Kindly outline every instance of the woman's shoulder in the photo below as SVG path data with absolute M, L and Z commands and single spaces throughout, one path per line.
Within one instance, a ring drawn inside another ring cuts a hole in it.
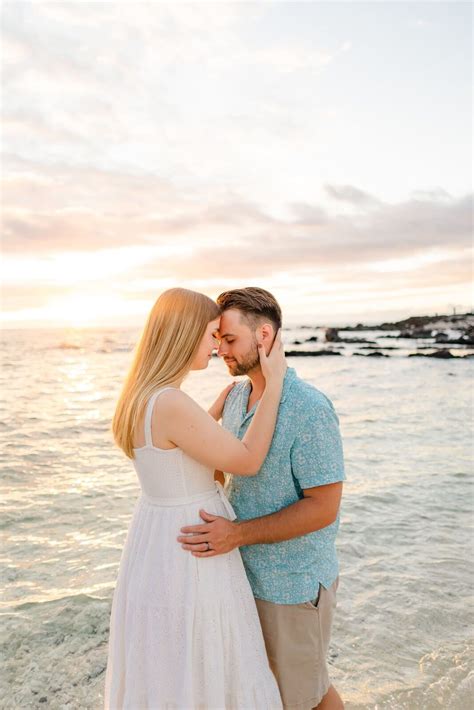
M 157 399 L 154 408 L 154 414 L 161 418 L 166 415 L 181 416 L 184 414 L 192 414 L 196 415 L 200 412 L 204 411 L 193 398 L 181 389 L 170 387 L 163 391 Z
M 184 391 L 176 387 L 169 387 L 156 391 L 157 396 L 155 403 L 155 407 L 162 408 L 165 406 L 185 404 L 188 403 L 195 403 L 193 399 Z

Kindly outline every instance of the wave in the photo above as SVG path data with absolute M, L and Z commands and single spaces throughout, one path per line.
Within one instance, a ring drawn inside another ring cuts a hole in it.
M 57 344 L 57 349 L 63 349 L 67 350 L 71 349 L 74 350 L 78 350 L 82 349 L 82 346 L 73 343 L 63 342 L 58 345 Z
M 34 609 L 43 609 L 49 607 L 53 607 L 61 605 L 73 605 L 77 607 L 84 607 L 92 603 L 103 603 L 107 602 L 107 598 L 94 596 L 89 594 L 79 593 L 78 594 L 68 595 L 52 599 L 42 601 L 21 603 L 15 606 L 13 611 L 22 611 Z
M 133 349 L 133 345 L 117 345 L 113 346 L 106 344 L 98 347 L 95 343 L 93 347 L 89 344 L 80 344 L 65 342 L 61 342 L 61 343 L 43 348 L 46 350 L 70 350 L 92 352 L 107 354 L 119 352 L 131 352 Z

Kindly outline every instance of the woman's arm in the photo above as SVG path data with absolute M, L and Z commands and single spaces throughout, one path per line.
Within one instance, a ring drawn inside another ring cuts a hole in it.
M 161 430 L 164 436 L 194 458 L 208 467 L 241 475 L 255 475 L 260 468 L 268 452 L 275 427 L 286 367 L 280 332 L 278 333 L 270 354 L 266 356 L 263 346 L 259 346 L 260 361 L 266 384 L 265 388 L 251 423 L 244 437 L 240 440 L 224 429 L 190 397 L 180 390 L 168 390 L 161 395 L 155 407 Z

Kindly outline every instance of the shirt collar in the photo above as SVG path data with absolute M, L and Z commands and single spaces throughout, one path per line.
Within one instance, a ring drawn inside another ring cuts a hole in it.
M 251 382 L 248 378 L 242 390 L 241 407 L 241 425 L 244 424 L 247 419 L 253 416 L 258 402 L 256 402 L 249 412 L 246 412 L 251 390 Z M 282 393 L 280 401 L 280 404 L 286 400 L 291 389 L 293 383 L 297 376 L 295 368 L 288 367 L 284 377 Z

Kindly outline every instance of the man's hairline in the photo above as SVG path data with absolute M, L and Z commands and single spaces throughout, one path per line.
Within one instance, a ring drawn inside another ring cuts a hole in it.
M 261 322 L 264 321 L 270 323 L 275 331 L 275 333 L 278 329 L 272 319 L 264 315 L 257 312 L 251 312 L 245 311 L 241 309 L 236 306 L 229 306 L 221 311 L 221 316 L 230 310 L 237 311 L 239 314 L 241 324 L 243 320 L 247 322 L 244 323 L 249 326 L 249 316 L 252 317 Z

